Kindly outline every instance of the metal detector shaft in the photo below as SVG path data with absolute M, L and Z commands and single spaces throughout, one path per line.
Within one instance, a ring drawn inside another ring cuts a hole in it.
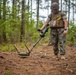
M 29 55 L 33 49 L 42 38 L 41 36 L 37 41 L 32 47 L 29 52 Z
M 30 51 L 26 44 L 25 45 L 27 49 L 29 53 Z

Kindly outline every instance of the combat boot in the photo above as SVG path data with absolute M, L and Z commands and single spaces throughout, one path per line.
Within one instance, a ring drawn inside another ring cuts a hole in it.
M 61 55 L 61 59 L 64 60 L 66 59 L 64 55 Z

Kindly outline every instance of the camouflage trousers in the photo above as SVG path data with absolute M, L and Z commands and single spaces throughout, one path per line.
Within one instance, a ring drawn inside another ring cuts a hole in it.
M 65 46 L 66 36 L 64 35 L 63 34 L 64 29 L 62 28 L 58 28 L 60 29 L 51 29 L 51 42 L 53 46 L 54 54 L 57 55 L 58 55 L 58 54 L 60 51 L 60 55 L 65 55 Z

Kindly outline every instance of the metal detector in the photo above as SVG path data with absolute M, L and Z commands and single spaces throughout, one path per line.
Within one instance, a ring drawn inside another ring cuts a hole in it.
M 40 37 L 37 41 L 32 47 L 31 49 L 28 48 L 26 44 L 25 45 L 28 51 L 29 52 L 19 52 L 16 46 L 14 45 L 15 48 L 18 54 L 18 55 L 23 56 L 30 56 L 30 52 L 31 53 L 33 49 L 41 39 L 43 37 Z
M 29 52 L 19 52 L 15 45 L 14 46 L 18 54 L 19 55 L 23 57 L 28 56 L 30 56 L 30 52 L 31 53 L 33 49 L 37 44 L 45 35 L 45 34 L 48 30 L 48 25 L 42 30 L 43 31 L 37 30 L 40 31 L 40 37 L 37 41 L 32 47 L 31 49 L 28 48 L 26 44 L 25 45 L 28 51 Z

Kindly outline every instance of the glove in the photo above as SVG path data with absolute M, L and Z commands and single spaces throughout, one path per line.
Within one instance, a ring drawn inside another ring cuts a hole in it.
M 41 31 L 40 36 L 40 37 L 44 37 L 45 36 Z
M 38 29 L 37 30 L 37 31 L 42 32 L 42 30 Z

